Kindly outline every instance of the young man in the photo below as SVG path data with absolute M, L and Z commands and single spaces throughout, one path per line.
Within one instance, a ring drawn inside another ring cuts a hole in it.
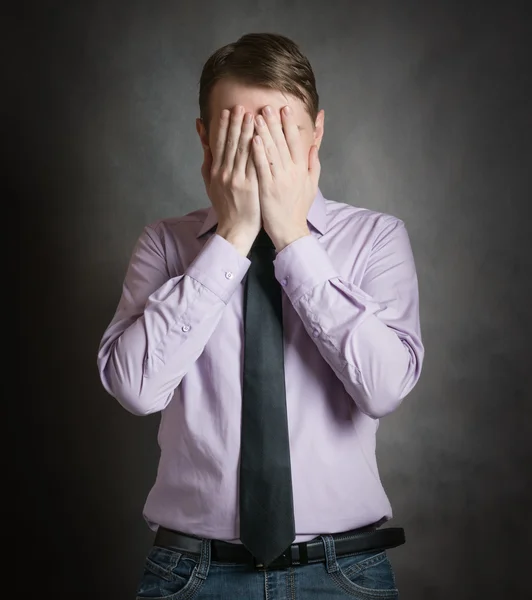
M 144 518 L 156 533 L 138 589 L 138 598 L 229 599 L 398 598 L 387 549 L 405 542 L 402 527 L 381 527 L 393 514 L 378 473 L 374 446 L 379 419 L 395 410 L 419 380 L 424 352 L 420 332 L 416 269 L 405 225 L 396 217 L 325 199 L 318 186 L 320 170 L 318 151 L 324 134 L 324 111 L 320 110 L 312 67 L 293 41 L 275 34 L 249 34 L 215 52 L 205 64 L 200 82 L 198 131 L 204 152 L 202 174 L 212 207 L 147 225 L 134 248 L 118 308 L 101 341 L 97 363 L 104 388 L 133 414 L 161 413 L 159 439 L 161 454 L 156 480 L 145 503 Z

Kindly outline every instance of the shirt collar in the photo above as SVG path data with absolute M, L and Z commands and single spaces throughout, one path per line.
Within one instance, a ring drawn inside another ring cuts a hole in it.
M 308 213 L 307 221 L 322 235 L 326 232 L 327 226 L 327 209 L 324 196 L 323 196 L 319 187 L 317 193 Z M 217 224 L 217 216 L 213 207 L 210 207 L 206 218 L 196 237 L 198 238 L 213 229 Z

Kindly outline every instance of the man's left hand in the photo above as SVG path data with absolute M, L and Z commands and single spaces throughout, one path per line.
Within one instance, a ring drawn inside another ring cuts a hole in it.
M 259 183 L 259 197 L 263 226 L 278 252 L 297 239 L 310 234 L 307 223 L 307 216 L 317 192 L 321 167 L 318 156 L 318 148 L 314 144 L 307 155 L 291 109 L 285 114 L 286 106 L 280 112 L 281 118 L 269 107 L 265 107 L 263 114 L 256 117 L 256 135 L 253 142 L 253 159 L 256 167 Z

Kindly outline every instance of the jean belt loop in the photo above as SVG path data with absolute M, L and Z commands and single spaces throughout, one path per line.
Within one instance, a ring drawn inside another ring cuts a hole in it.
M 211 540 L 203 538 L 202 541 L 201 553 L 197 569 L 196 576 L 204 580 L 207 578 L 208 573 L 211 561 Z
M 322 535 L 321 538 L 323 542 L 325 551 L 325 556 L 326 568 L 328 573 L 334 573 L 339 570 L 339 566 L 337 562 L 336 555 L 334 540 L 332 535 Z

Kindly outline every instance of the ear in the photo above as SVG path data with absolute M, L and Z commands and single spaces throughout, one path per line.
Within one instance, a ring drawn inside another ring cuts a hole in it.
M 318 114 L 316 120 L 314 130 L 314 143 L 319 150 L 323 138 L 324 132 L 324 118 L 325 114 L 323 109 L 321 109 Z
M 201 144 L 204 150 L 208 150 L 210 147 L 209 141 L 209 137 L 203 122 L 202 118 L 196 118 L 196 129 L 199 136 Z

